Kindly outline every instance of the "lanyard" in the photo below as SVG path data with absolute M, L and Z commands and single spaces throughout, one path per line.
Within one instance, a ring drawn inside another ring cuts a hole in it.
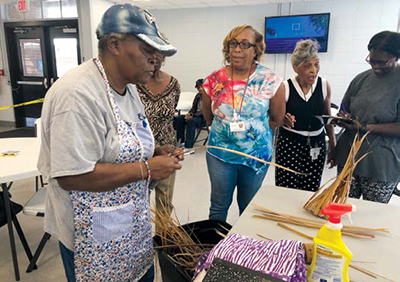
M 248 76 L 246 80 L 246 83 L 244 91 L 243 96 L 240 103 L 239 112 L 240 113 L 236 114 L 235 103 L 235 95 L 233 79 L 233 66 L 231 69 L 231 86 L 232 92 L 231 90 L 232 97 L 233 113 L 233 117 L 234 121 L 238 121 L 239 117 L 240 119 L 240 114 L 242 109 L 244 98 L 245 97 L 248 85 L 249 78 L 251 73 L 251 68 L 252 70 L 253 62 L 249 70 Z

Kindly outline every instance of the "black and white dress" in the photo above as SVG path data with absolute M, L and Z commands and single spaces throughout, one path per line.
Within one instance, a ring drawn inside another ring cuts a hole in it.
M 308 175 L 298 175 L 279 168 L 276 169 L 275 182 L 277 186 L 299 189 L 302 190 L 315 191 L 319 188 L 325 161 L 326 155 L 325 134 L 323 122 L 315 116 L 324 115 L 324 103 L 327 93 L 327 81 L 319 76 L 308 93 L 304 94 L 295 77 L 293 77 L 284 82 L 285 88 L 286 112 L 294 115 L 296 121 L 293 128 L 282 126 L 279 131 L 276 149 L 276 163 L 290 169 L 300 172 L 306 173 Z

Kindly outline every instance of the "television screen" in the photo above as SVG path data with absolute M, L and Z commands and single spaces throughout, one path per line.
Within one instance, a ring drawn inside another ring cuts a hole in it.
M 291 16 L 267 17 L 265 19 L 265 42 L 266 46 L 265 53 L 292 53 L 297 42 L 301 40 L 310 39 L 314 39 L 318 41 L 320 45 L 320 49 L 319 52 L 327 52 L 328 36 L 330 13 L 326 13 L 322 14 L 297 15 Z

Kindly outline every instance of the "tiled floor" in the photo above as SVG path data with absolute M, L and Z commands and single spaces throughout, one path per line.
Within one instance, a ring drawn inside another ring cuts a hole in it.
M 205 153 L 203 149 L 187 157 L 183 163 L 183 169 L 178 172 L 176 182 L 173 202 L 176 209 L 176 214 L 182 224 L 189 222 L 207 219 L 208 215 L 210 187 L 207 170 L 205 162 Z M 21 281 L 38 282 L 57 281 L 65 281 L 65 278 L 56 239 L 52 237 L 48 242 L 38 262 L 38 269 L 29 274 L 24 272 L 28 265 L 28 261 L 25 255 L 19 240 L 16 238 L 19 264 L 21 275 Z M 8 282 L 15 281 L 11 257 L 7 228 L 4 225 L 0 230 L 0 281 Z M 35 250 L 43 234 L 43 219 L 24 215 L 21 212 L 18 217 L 28 241 L 33 252 Z M 23 204 L 34 194 L 34 179 L 29 179 L 15 182 L 11 190 L 14 201 Z M 228 218 L 229 223 L 234 224 L 238 218 L 238 212 L 236 200 L 230 210 Z M 270 168 L 263 184 L 274 184 L 274 169 Z M 335 175 L 335 170 L 330 170 L 326 169 L 323 178 L 325 181 Z M 400 197 L 393 196 L 391 204 L 400 205 Z M 161 282 L 161 278 L 158 277 L 156 281 Z

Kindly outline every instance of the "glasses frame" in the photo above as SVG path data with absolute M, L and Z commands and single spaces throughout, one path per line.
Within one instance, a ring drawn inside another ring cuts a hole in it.
M 384 64 L 378 63 L 377 63 L 374 61 L 371 62 L 370 58 L 370 54 L 369 53 L 365 60 L 369 65 L 374 66 L 378 66 L 380 68 L 387 67 L 389 62 L 394 58 L 396 57 L 392 57 L 385 62 Z
M 256 44 L 253 44 L 247 41 L 243 41 L 239 42 L 235 40 L 230 40 L 232 41 L 228 41 L 227 46 L 231 49 L 236 49 L 236 48 L 238 45 L 240 49 L 245 50 L 250 49 L 252 47 L 256 47 Z M 243 44 L 248 44 L 248 47 L 243 46 Z M 233 45 L 235 46 L 232 46 Z

